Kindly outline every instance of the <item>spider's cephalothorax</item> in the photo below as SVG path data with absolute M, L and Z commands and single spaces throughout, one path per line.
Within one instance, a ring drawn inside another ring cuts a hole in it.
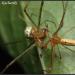
M 51 46 L 53 46 L 53 47 L 60 43 L 61 39 L 58 35 L 54 35 L 50 40 Z
M 32 26 L 27 26 L 25 30 L 25 35 L 27 35 L 29 37 L 33 38 L 36 43 L 38 43 L 39 46 L 43 47 L 43 42 L 46 37 L 48 33 L 48 29 L 46 28 L 40 28 L 40 29 L 34 26 L 30 27 Z

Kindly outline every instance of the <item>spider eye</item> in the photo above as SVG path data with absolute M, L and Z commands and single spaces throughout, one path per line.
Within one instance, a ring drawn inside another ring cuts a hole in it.
M 32 27 L 31 26 L 27 26 L 24 32 L 26 36 L 27 35 L 29 38 L 31 33 Z

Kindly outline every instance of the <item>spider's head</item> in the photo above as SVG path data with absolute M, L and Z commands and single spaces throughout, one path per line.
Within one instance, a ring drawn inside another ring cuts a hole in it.
M 27 35 L 29 37 L 30 37 L 32 28 L 31 26 L 27 26 L 24 32 L 26 36 Z

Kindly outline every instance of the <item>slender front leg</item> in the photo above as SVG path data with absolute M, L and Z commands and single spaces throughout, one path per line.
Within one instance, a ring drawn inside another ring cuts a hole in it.
M 44 4 L 44 1 L 42 0 L 41 3 L 39 14 L 38 23 L 38 27 L 40 27 L 41 17 L 42 13 L 42 9 Z
M 28 8 L 25 8 L 24 11 L 25 13 L 29 19 L 33 24 L 33 25 L 37 26 L 34 21 L 33 21 L 29 15 L 26 10 Z

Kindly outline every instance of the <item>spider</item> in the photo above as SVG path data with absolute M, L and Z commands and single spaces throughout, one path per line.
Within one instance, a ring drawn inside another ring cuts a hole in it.
M 63 14 L 61 20 L 59 24 L 59 26 L 56 31 L 52 34 L 52 37 L 49 37 L 48 41 L 46 42 L 48 43 L 44 43 L 45 39 L 48 35 L 49 32 L 48 27 L 40 28 L 41 22 L 40 24 L 41 20 L 41 16 L 43 8 L 44 2 L 45 1 L 41 1 L 40 12 L 39 13 L 38 24 L 39 26 L 36 25 L 27 12 L 26 8 L 27 10 L 27 5 L 24 10 L 24 11 L 26 15 L 30 20 L 33 24 L 35 26 L 27 26 L 24 31 L 25 35 L 26 35 L 30 38 L 32 38 L 37 45 L 41 48 L 47 48 L 47 46 L 50 42 L 51 48 L 51 60 L 50 58 L 51 62 L 51 66 L 50 66 L 52 70 L 52 68 L 54 60 L 54 47 L 59 44 L 66 45 L 70 44 L 71 43 L 67 43 L 69 42 L 65 40 L 63 41 L 61 37 L 58 36 L 58 33 L 61 29 L 63 27 L 64 19 L 66 12 L 67 6 L 67 2 L 66 2 L 65 6 L 62 0 L 63 8 Z M 5 72 L 6 68 L 7 69 L 17 60 L 27 52 L 30 51 L 28 50 L 35 46 L 33 43 L 29 48 L 20 55 L 13 60 L 3 69 L 2 73 Z M 61 59 L 61 54 L 60 57 Z

